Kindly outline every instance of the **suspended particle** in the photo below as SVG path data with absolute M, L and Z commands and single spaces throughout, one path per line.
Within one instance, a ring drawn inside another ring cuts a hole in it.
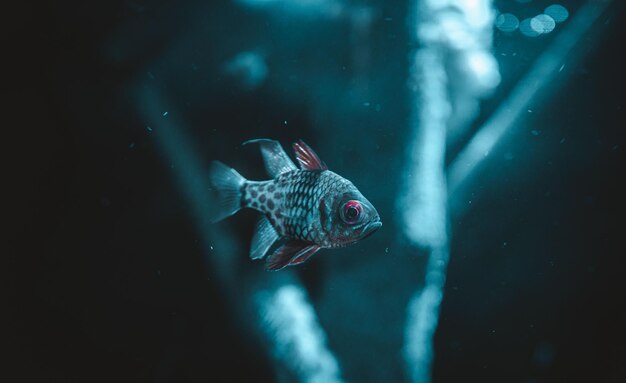
M 560 23 L 564 21 L 569 17 L 569 13 L 567 9 L 563 6 L 558 4 L 554 4 L 545 8 L 544 13 L 549 16 L 553 18 L 553 19 L 556 23 Z
M 516 30 L 519 26 L 519 19 L 514 15 L 510 13 L 505 13 L 498 15 L 495 21 L 495 25 L 500 31 L 507 32 L 512 32 Z

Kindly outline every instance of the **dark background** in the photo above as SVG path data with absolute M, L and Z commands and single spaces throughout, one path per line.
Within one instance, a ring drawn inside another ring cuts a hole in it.
M 3 28 L 3 138 L 7 248 L 2 253 L 4 320 L 2 382 L 205 381 L 273 381 L 270 359 L 239 330 L 210 269 L 206 269 L 190 206 L 179 192 L 137 106 L 136 90 L 155 76 L 159 87 L 185 116 L 204 161 L 220 158 L 255 179 L 264 177 L 256 151 L 238 146 L 251 137 L 272 136 L 285 143 L 303 136 L 330 165 L 364 187 L 388 224 L 370 245 L 379 250 L 390 246 L 396 235 L 393 200 L 400 176 L 408 108 L 403 81 L 406 77 L 405 3 L 378 4 L 381 13 L 397 22 L 376 25 L 371 34 L 373 59 L 368 69 L 370 97 L 384 106 L 381 118 L 364 113 L 352 119 L 364 126 L 342 125 L 340 117 L 351 111 L 337 111 L 334 119 L 314 111 L 334 103 L 332 90 L 316 109 L 309 107 L 320 94 L 309 90 L 316 82 L 331 83 L 328 89 L 350 87 L 357 77 L 343 75 L 341 68 L 349 64 L 350 31 L 342 24 L 317 22 L 283 40 L 277 39 L 275 20 L 222 1 L 207 5 L 197 1 L 149 3 L 111 2 L 13 5 L 6 10 Z M 567 381 L 619 382 L 626 378 L 623 224 L 625 96 L 624 7 L 615 7 L 600 23 L 601 32 L 582 42 L 583 58 L 565 67 L 563 84 L 524 119 L 524 127 L 512 132 L 496 157 L 512 159 L 488 162 L 478 181 L 472 209 L 452 221 L 453 240 L 446 288 L 435 345 L 434 381 L 562 382 Z M 314 261 L 297 271 L 307 285 L 349 381 L 377 381 L 359 373 L 358 363 L 371 363 L 380 352 L 382 370 L 400 345 L 401 321 L 369 326 L 378 332 L 369 337 L 341 335 L 341 312 L 335 312 L 324 285 L 363 279 L 389 306 L 381 308 L 364 299 L 361 312 L 374 314 L 387 308 L 401 312 L 411 291 L 408 277 L 393 274 L 404 265 L 393 251 L 384 257 L 346 258 L 330 265 Z M 277 47 L 268 60 L 273 71 L 264 86 L 249 92 L 218 69 L 248 41 Z M 496 54 L 512 49 L 519 53 L 520 61 L 500 61 L 503 85 L 483 108 L 483 120 L 547 43 L 495 35 Z M 255 216 L 244 212 L 231 226 L 247 247 Z M 330 120 L 344 126 L 338 134 L 313 128 Z M 339 303 L 350 299 L 351 292 L 342 289 Z M 294 60 L 299 63 L 297 70 L 288 69 Z M 364 253 L 366 246 L 351 251 Z

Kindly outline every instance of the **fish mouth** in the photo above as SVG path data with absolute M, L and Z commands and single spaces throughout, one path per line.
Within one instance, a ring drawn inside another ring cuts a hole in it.
M 382 222 L 378 221 L 371 222 L 366 225 L 363 229 L 361 233 L 361 238 L 359 239 L 363 239 L 371 235 L 375 232 L 381 227 L 382 227 Z

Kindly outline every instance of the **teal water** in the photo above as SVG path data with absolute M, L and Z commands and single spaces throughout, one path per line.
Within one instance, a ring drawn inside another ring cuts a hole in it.
M 623 283 L 620 239 L 623 202 L 624 114 L 622 40 L 624 11 L 618 2 L 600 1 L 452 1 L 452 8 L 428 1 L 245 1 L 123 2 L 26 7 L 15 14 L 32 15 L 13 27 L 19 62 L 8 71 L 16 105 L 4 113 L 18 122 L 6 124 L 11 185 L 18 185 L 8 203 L 10 220 L 7 280 L 9 369 L 1 373 L 13 381 L 258 382 L 402 382 L 512 381 L 516 382 L 619 381 L 624 377 Z M 219 159 L 252 180 L 268 179 L 258 147 L 241 143 L 263 137 L 280 141 L 292 160 L 291 143 L 303 138 L 330 168 L 353 182 L 381 214 L 382 228 L 361 242 L 342 249 L 323 249 L 304 264 L 271 273 L 247 256 L 258 213 L 246 209 L 218 224 L 208 222 L 213 205 L 208 178 L 210 162 Z

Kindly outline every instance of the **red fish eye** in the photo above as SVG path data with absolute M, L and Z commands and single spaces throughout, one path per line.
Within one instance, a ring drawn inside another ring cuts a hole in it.
M 359 222 L 362 214 L 362 206 L 359 202 L 354 200 L 350 200 L 344 204 L 342 211 L 342 218 L 345 222 L 349 224 L 353 224 Z

